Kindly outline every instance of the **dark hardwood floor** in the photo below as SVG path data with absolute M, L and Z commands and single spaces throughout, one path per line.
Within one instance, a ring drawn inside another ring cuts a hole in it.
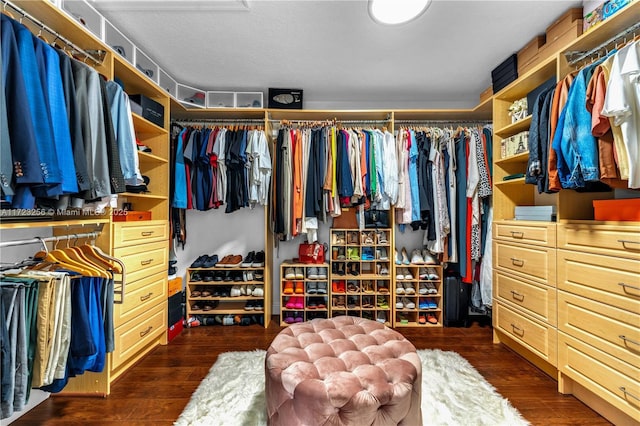
M 120 378 L 112 387 L 112 394 L 107 398 L 54 396 L 50 398 L 12 424 L 21 425 L 172 425 L 182 411 L 196 388 L 220 353 L 228 351 L 267 349 L 271 341 L 281 329 L 276 318 L 266 330 L 256 325 L 246 327 L 234 326 L 229 327 L 215 326 L 187 329 L 168 345 L 157 348 Z M 534 425 L 609 425 L 610 423 L 572 396 L 561 395 L 557 391 L 557 383 L 532 365 L 502 345 L 492 343 L 491 327 L 475 324 L 469 328 L 419 328 L 415 329 L 397 328 L 419 349 L 435 348 L 455 351 L 464 357 L 506 398 Z

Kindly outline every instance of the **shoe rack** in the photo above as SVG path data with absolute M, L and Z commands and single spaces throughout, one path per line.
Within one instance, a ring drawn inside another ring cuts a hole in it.
M 260 324 L 267 327 L 269 323 L 268 319 L 265 315 L 266 291 L 270 291 L 264 286 L 264 267 L 225 267 L 220 266 L 208 268 L 187 268 L 187 318 L 193 315 L 204 316 L 213 316 L 218 324 L 228 323 L 232 318 L 235 325 L 241 322 L 243 316 L 256 316 Z
M 280 268 L 281 286 L 280 290 L 281 298 L 281 306 L 280 325 L 284 326 L 317 318 L 328 318 L 329 308 L 328 302 L 331 295 L 329 285 L 329 264 L 325 263 L 319 264 L 311 264 L 299 263 L 289 260 L 281 263 Z
M 330 316 L 350 315 L 379 321 L 391 327 L 393 322 L 392 298 L 393 271 L 391 243 L 391 229 L 387 228 L 362 230 L 352 229 L 331 229 L 331 258 L 331 294 Z
M 443 269 L 441 265 L 429 264 L 396 264 L 395 271 L 394 306 L 395 327 L 443 327 L 442 285 Z

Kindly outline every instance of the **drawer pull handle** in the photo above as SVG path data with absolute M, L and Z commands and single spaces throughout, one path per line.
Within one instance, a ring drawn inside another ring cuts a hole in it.
M 144 260 L 140 262 L 142 266 L 148 265 L 153 262 L 153 259 L 147 259 L 149 260 Z
M 627 395 L 639 401 L 640 401 L 640 398 L 634 395 L 626 390 L 626 387 L 620 385 L 619 390 L 623 392 L 626 398 Z
M 524 330 L 512 323 L 511 322 L 511 326 L 515 334 L 522 336 L 524 335 Z
M 513 290 L 511 290 L 511 293 L 513 298 L 518 300 L 521 301 L 524 299 L 524 294 L 521 294 Z
M 510 260 L 511 260 L 513 265 L 518 266 L 523 266 L 525 262 L 524 261 L 524 260 L 513 257 L 511 257 Z
M 619 285 L 626 289 L 627 288 L 629 288 L 635 290 L 640 290 L 640 287 L 634 286 L 621 282 L 617 284 Z
M 143 296 L 140 297 L 140 301 L 145 301 L 149 299 L 153 294 L 153 292 L 148 293 L 147 295 Z
M 510 231 L 512 237 L 515 238 L 522 239 L 524 236 L 524 232 L 520 231 Z
M 141 232 L 141 235 L 145 237 L 148 236 L 150 236 L 154 234 L 154 231 L 145 231 Z
M 153 328 L 152 326 L 149 326 L 147 329 L 141 332 L 140 333 L 140 337 L 143 337 L 150 332 Z
M 640 346 L 640 342 L 630 339 L 629 339 L 624 335 L 619 335 L 619 338 L 623 340 L 625 343 L 627 342 Z
M 622 244 L 624 248 L 626 248 L 626 244 L 640 244 L 640 241 L 636 241 L 630 240 L 619 239 L 618 242 Z

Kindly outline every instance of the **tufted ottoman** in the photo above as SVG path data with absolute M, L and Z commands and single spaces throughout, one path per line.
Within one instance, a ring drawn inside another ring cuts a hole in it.
M 347 316 L 328 319 L 315 319 L 307 322 L 294 324 L 283 330 L 275 338 L 268 349 L 265 361 L 267 415 L 270 425 L 412 425 L 421 425 L 421 363 L 414 346 L 399 333 L 376 321 Z

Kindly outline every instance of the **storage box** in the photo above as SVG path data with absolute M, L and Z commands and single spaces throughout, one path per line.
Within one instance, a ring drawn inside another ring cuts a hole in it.
M 565 33 L 573 27 L 575 21 L 582 20 L 583 16 L 582 8 L 571 8 L 553 22 L 546 30 L 546 43 L 552 43 L 560 38 Z M 580 22 L 580 31 L 582 31 L 582 22 Z
M 174 324 L 184 318 L 183 311 L 182 303 L 183 297 L 183 292 L 181 291 L 168 298 L 168 324 Z
M 205 91 L 196 88 L 181 84 L 177 84 L 177 98 L 185 107 L 190 108 L 196 107 L 197 108 L 205 108 L 206 95 Z
M 543 205 L 539 206 L 515 206 L 515 219 L 518 220 L 547 221 L 556 221 L 556 206 L 552 205 Z
M 602 19 L 605 20 L 618 12 L 632 2 L 634 0 L 609 0 L 604 3 L 602 14 Z
M 528 151 L 528 143 L 529 131 L 524 131 L 514 135 L 506 138 L 501 141 L 501 154 L 502 158 L 506 158 Z
M 161 69 L 159 71 L 159 85 L 169 93 L 172 97 L 177 98 L 177 82 L 169 75 Z
M 97 11 L 87 2 L 65 0 L 60 3 L 63 10 L 100 39 L 103 39 L 103 18 L 98 11 Z
M 594 213 L 594 220 L 613 221 L 640 221 L 640 198 L 633 198 L 629 199 L 594 200 L 593 199 Z
M 517 61 L 517 54 L 514 53 L 494 69 L 491 73 L 494 93 L 496 93 L 518 78 Z
M 184 326 L 183 323 L 183 319 L 181 318 L 180 320 L 173 324 L 168 327 L 167 336 L 168 343 L 175 339 L 183 330 Z
M 603 8 L 606 1 L 600 0 L 593 1 L 583 1 L 583 32 L 585 32 L 592 28 L 596 25 L 603 20 Z
M 134 59 L 134 44 L 115 27 L 108 21 L 104 19 L 104 41 L 119 55 L 130 63 L 133 63 Z
M 139 106 L 140 115 L 144 118 L 153 123 L 161 127 L 164 127 L 164 106 L 157 102 L 152 99 L 140 94 L 128 95 L 131 101 Z M 134 108 L 132 104 L 132 111 Z
M 263 108 L 263 92 L 236 92 L 235 95 L 236 98 L 235 103 L 236 108 Z
M 235 92 L 223 91 L 207 91 L 207 108 L 234 108 L 236 104 L 235 103 Z
M 182 291 L 182 278 L 180 277 L 176 277 L 176 278 L 169 280 L 168 281 L 168 297 L 174 296 L 176 294 Z
M 523 64 L 527 63 L 535 57 L 538 53 L 539 49 L 545 45 L 546 41 L 546 35 L 542 34 L 535 37 L 517 53 L 517 63 L 519 67 Z
M 578 19 L 573 22 L 566 32 L 552 40 L 547 36 L 547 43 L 543 49 L 545 52 L 549 51 L 549 54 L 555 54 L 563 50 L 569 44 L 579 37 L 582 33 L 583 25 L 582 19 Z
M 135 54 L 136 68 L 143 74 L 155 83 L 157 84 L 159 80 L 159 69 L 158 65 L 139 49 L 136 46 L 135 50 Z
M 136 211 L 118 210 L 113 212 L 112 216 L 113 222 L 123 222 L 142 221 L 151 220 L 152 216 L 152 211 Z
M 268 108 L 285 109 L 302 109 L 303 105 L 303 90 L 299 89 L 291 89 L 269 88 L 268 93 L 269 98 L 268 103 Z

